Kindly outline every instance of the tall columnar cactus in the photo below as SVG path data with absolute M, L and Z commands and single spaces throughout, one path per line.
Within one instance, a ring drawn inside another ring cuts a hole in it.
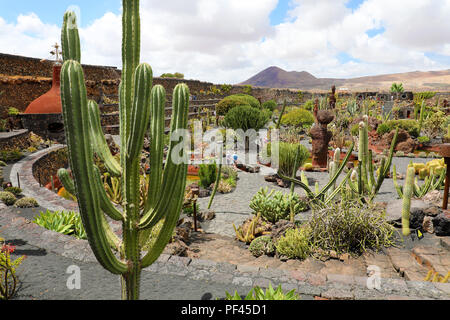
M 294 178 L 285 176 L 279 173 L 280 178 L 295 184 L 301 187 L 305 192 L 311 203 L 322 207 L 329 204 L 336 197 L 347 182 L 351 174 L 350 170 L 342 181 L 337 188 L 335 188 L 332 193 L 327 192 L 336 185 L 337 180 L 343 171 L 349 160 L 354 148 L 354 143 L 347 153 L 345 158 L 341 164 L 334 173 L 333 175 L 330 175 L 330 180 L 321 190 L 317 182 L 315 186 L 315 191 L 312 191 L 307 178 L 304 172 L 301 173 L 301 181 Z
M 415 172 L 414 168 L 409 166 L 407 170 L 406 179 L 406 183 L 404 187 L 403 199 L 402 212 L 402 223 L 403 235 L 406 236 L 410 235 L 411 231 L 410 230 L 410 215 L 411 203 L 411 199 L 413 195 L 414 185 Z
M 364 121 L 359 124 L 359 151 L 358 158 L 359 156 L 358 173 L 358 185 L 351 178 L 348 182 L 352 190 L 362 196 L 367 196 L 369 201 L 372 201 L 378 193 L 385 178 L 390 172 L 393 157 L 398 135 L 398 128 L 392 141 L 390 150 L 387 158 L 383 157 L 377 175 L 373 164 L 373 157 L 372 150 L 369 150 L 368 141 L 368 120 L 367 116 L 364 116 Z
M 123 61 L 122 80 L 120 86 L 120 124 L 121 156 L 120 163 L 113 158 L 105 141 L 101 128 L 98 106 L 87 98 L 83 69 L 80 64 L 81 59 L 80 46 L 75 13 L 69 12 L 65 13 L 62 38 L 64 63 L 61 72 L 61 94 L 63 109 L 63 114 L 73 181 L 66 170 L 61 169 L 59 175 L 66 188 L 77 196 L 80 212 L 89 243 L 97 259 L 104 268 L 110 272 L 122 276 L 122 299 L 139 299 L 141 270 L 155 262 L 169 241 L 180 215 L 186 182 L 187 166 L 187 156 L 183 148 L 179 148 L 185 138 L 179 132 L 187 127 L 189 96 L 189 88 L 184 84 L 179 85 L 174 89 L 173 100 L 173 114 L 171 126 L 171 142 L 164 171 L 163 166 L 165 90 L 160 86 L 152 86 L 152 68 L 147 64 L 139 64 L 140 54 L 140 31 L 139 0 L 123 0 L 123 42 L 122 51 Z M 99 170 L 93 163 L 94 152 L 103 160 L 108 171 L 112 175 L 121 177 L 123 196 L 122 208 L 118 209 L 109 200 L 103 187 Z M 143 211 L 140 210 L 140 164 L 145 132 L 150 136 L 150 185 Z M 106 216 L 113 220 L 122 222 L 123 238 L 119 239 L 110 228 Z M 150 231 L 158 224 L 160 231 L 149 243 Z M 151 248 L 141 256 L 141 252 L 144 245 Z

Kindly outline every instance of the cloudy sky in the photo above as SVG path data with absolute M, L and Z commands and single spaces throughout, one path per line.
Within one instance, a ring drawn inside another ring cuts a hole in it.
M 336 77 L 343 78 L 420 70 L 424 71 L 450 69 L 450 0 L 164 0 L 141 0 L 142 44 L 141 60 L 151 64 L 156 76 L 166 72 L 182 72 L 189 79 L 196 79 L 218 83 L 239 83 L 270 66 L 277 66 L 289 71 L 307 71 L 318 77 Z M 0 52 L 42 58 L 52 58 L 49 54 L 52 45 L 59 40 L 62 17 L 66 9 L 72 6 L 78 9 L 81 21 L 82 63 L 121 67 L 121 0 L 115 0 L 0 0 Z

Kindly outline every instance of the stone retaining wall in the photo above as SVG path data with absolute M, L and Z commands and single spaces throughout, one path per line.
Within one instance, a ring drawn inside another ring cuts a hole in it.
M 3 151 L 8 150 L 12 150 L 18 148 L 21 150 L 28 148 L 30 145 L 29 138 L 31 133 L 27 130 L 19 130 L 17 131 L 1 133 L 0 134 L 0 150 Z

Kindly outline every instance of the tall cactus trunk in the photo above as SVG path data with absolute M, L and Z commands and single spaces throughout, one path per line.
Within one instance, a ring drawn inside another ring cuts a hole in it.
M 412 167 L 408 167 L 406 177 L 406 181 L 405 186 L 403 192 L 402 218 L 402 225 L 403 235 L 406 236 L 410 235 L 411 231 L 410 230 L 410 215 L 411 203 L 411 199 L 413 195 L 414 187 L 415 169 Z
M 171 126 L 171 142 L 164 171 L 163 167 L 165 91 L 160 85 L 152 88 L 153 80 L 152 68 L 147 64 L 139 64 L 140 36 L 139 0 L 123 0 L 123 64 L 122 79 L 119 91 L 121 158 L 119 163 L 113 158 L 105 141 L 101 127 L 98 107 L 94 101 L 88 101 L 81 62 L 80 46 L 75 13 L 69 12 L 65 13 L 62 33 L 63 55 L 65 61 L 61 71 L 61 94 L 70 165 L 73 175 L 73 182 L 66 169 L 61 169 L 58 174 L 65 187 L 77 196 L 80 213 L 90 246 L 99 263 L 108 271 L 121 277 L 122 287 L 122 298 L 128 300 L 139 300 L 141 271 L 155 262 L 170 240 L 180 215 L 186 183 L 187 167 L 187 154 L 178 147 L 185 142 L 184 130 L 187 126 L 189 103 L 189 88 L 184 84 L 177 85 L 174 90 L 173 99 L 173 114 Z M 123 194 L 122 211 L 116 208 L 109 200 L 104 189 L 99 170 L 94 164 L 94 151 L 101 158 L 110 174 L 121 178 Z M 140 206 L 140 163 L 145 134 L 148 130 L 150 139 L 150 186 L 142 212 Z M 123 239 L 119 239 L 111 229 L 104 214 L 116 221 L 122 222 Z M 152 229 L 160 223 L 160 231 L 149 245 L 149 239 Z M 150 248 L 141 260 L 141 248 L 147 244 Z

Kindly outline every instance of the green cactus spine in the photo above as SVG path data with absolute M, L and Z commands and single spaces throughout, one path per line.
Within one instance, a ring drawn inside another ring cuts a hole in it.
M 415 171 L 413 167 L 408 167 L 407 172 L 406 179 L 406 183 L 404 189 L 403 195 L 402 216 L 402 223 L 403 235 L 406 236 L 410 235 L 411 231 L 410 230 L 410 218 L 411 200 L 414 191 L 414 187 Z
M 183 83 L 174 88 L 173 104 L 173 116 L 171 126 L 171 142 L 164 171 L 162 170 L 164 129 L 165 89 L 160 86 L 152 87 L 152 68 L 147 64 L 139 64 L 140 34 L 139 0 L 123 0 L 123 69 L 119 95 L 120 117 L 121 156 L 120 164 L 111 157 L 101 130 L 98 107 L 94 102 L 88 101 L 83 71 L 80 64 L 79 41 L 75 14 L 71 12 L 66 13 L 62 32 L 63 56 L 65 60 L 61 72 L 61 94 L 66 135 L 73 180 L 69 176 L 67 170 L 61 169 L 58 174 L 68 191 L 76 195 L 83 224 L 86 231 L 89 243 L 97 259 L 104 268 L 110 272 L 121 276 L 122 284 L 122 299 L 139 299 L 141 270 L 155 262 L 169 241 L 180 215 L 186 182 L 187 168 L 187 156 L 183 149 L 178 147 L 184 143 L 184 136 L 179 132 L 187 127 L 189 100 L 189 88 Z M 109 173 L 121 176 L 123 195 L 122 211 L 116 208 L 107 198 L 98 169 L 93 162 L 94 151 L 102 158 Z M 151 142 L 150 165 L 150 189 L 142 212 L 139 203 L 140 164 L 144 135 L 148 130 Z M 112 231 L 107 222 L 105 214 L 115 220 L 122 222 L 123 239 L 119 239 Z M 141 259 L 141 250 L 144 244 L 149 244 L 149 236 L 152 228 L 160 222 L 161 230 L 152 241 L 147 253 Z M 181 161 L 177 160 L 177 156 L 181 156 Z

